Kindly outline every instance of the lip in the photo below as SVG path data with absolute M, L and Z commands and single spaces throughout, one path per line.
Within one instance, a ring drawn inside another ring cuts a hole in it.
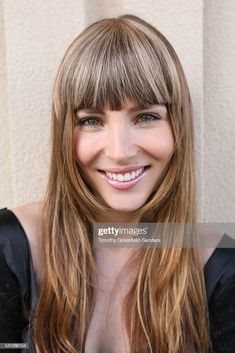
M 137 170 L 143 168 L 149 167 L 149 165 L 133 165 L 135 166 L 131 166 L 123 168 L 107 168 L 100 170 L 102 169 L 98 169 L 98 171 L 113 173 L 125 173 Z
M 129 181 L 121 182 L 116 180 L 112 180 L 106 175 L 104 171 L 99 171 L 100 176 L 103 177 L 110 186 L 116 189 L 123 190 L 129 189 L 130 188 L 137 184 L 148 172 L 148 171 L 150 168 L 150 166 L 145 166 L 147 167 L 138 177 L 134 179 Z

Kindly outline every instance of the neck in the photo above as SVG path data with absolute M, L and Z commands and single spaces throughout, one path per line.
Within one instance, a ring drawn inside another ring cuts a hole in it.
M 97 222 L 102 223 L 137 223 L 139 218 L 135 217 L 129 213 L 113 211 L 107 214 L 100 214 L 97 219 Z

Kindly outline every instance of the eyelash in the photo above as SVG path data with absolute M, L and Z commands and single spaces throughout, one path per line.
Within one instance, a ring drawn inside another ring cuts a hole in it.
M 99 118 L 95 118 L 94 116 L 94 118 L 90 117 L 91 118 L 86 118 L 80 119 L 78 123 L 81 126 L 94 127 L 98 126 L 95 124 L 91 124 L 85 125 L 85 122 L 92 121 L 97 121 L 101 120 Z M 139 116 L 137 120 L 138 120 L 143 117 L 150 116 L 148 117 L 155 118 L 150 120 L 140 122 L 143 123 L 150 123 L 156 120 L 160 120 L 161 119 L 158 115 L 154 114 L 143 114 Z

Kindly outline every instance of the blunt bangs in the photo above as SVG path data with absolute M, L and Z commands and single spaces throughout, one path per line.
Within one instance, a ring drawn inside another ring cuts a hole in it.
M 91 109 L 97 111 L 103 109 L 108 104 L 111 110 L 120 110 L 127 98 L 139 104 L 139 106 L 144 106 L 152 104 L 170 104 L 180 102 L 180 83 L 175 63 L 168 50 L 160 37 L 155 33 L 151 33 L 151 36 L 138 28 L 130 21 L 120 19 L 114 22 L 104 22 L 102 27 L 98 26 L 96 23 L 90 26 L 85 33 L 77 38 L 70 48 L 69 57 L 69 70 L 67 72 L 67 92 L 63 92 L 67 97 L 67 101 L 75 112 L 78 109 Z

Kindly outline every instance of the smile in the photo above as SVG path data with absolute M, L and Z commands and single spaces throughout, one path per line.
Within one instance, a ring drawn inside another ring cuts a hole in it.
M 141 169 L 137 169 L 137 170 L 130 173 L 113 173 L 105 172 L 108 177 L 113 180 L 117 180 L 123 182 L 123 181 L 127 181 L 132 180 L 136 178 L 143 172 L 144 168 L 139 168 Z
M 100 175 L 106 180 L 109 185 L 117 189 L 127 189 L 133 186 L 145 176 L 150 166 L 146 166 L 126 173 L 112 173 L 100 170 L 99 171 Z

